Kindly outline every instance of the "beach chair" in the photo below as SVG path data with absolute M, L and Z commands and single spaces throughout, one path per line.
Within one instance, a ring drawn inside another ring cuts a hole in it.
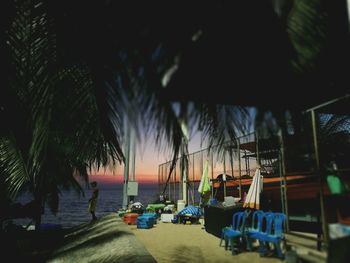
M 235 249 L 241 244 L 244 233 L 245 224 L 246 220 L 247 214 L 246 212 L 238 212 L 233 215 L 232 224 L 232 226 L 223 228 L 220 243 L 220 247 L 222 244 L 223 239 L 225 242 L 225 250 L 227 250 L 229 244 L 231 247 L 232 256 L 236 254 Z
M 275 249 L 277 257 L 282 258 L 283 258 L 282 250 L 281 248 L 281 244 L 284 240 L 285 239 L 284 232 L 286 216 L 282 213 L 274 213 L 274 214 L 271 226 L 271 230 L 267 232 L 264 234 L 258 236 L 259 244 L 261 245 L 260 248 L 260 255 L 263 256 L 266 254 L 268 247 L 268 243 L 272 243 Z
M 252 249 L 252 244 L 251 239 L 255 239 L 253 238 L 257 236 L 256 235 L 262 232 L 262 228 L 263 222 L 264 211 L 260 210 L 255 210 L 252 215 L 251 221 L 251 225 L 245 229 L 244 235 L 246 242 L 247 246 L 247 250 L 251 251 Z

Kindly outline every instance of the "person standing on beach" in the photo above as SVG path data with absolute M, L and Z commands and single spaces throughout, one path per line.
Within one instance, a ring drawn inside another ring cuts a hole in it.
M 95 181 L 90 183 L 91 186 L 93 191 L 92 193 L 92 197 L 89 199 L 89 203 L 88 210 L 91 214 L 92 216 L 92 221 L 97 220 L 97 218 L 95 214 L 97 202 L 98 195 L 99 191 L 97 187 L 97 182 Z

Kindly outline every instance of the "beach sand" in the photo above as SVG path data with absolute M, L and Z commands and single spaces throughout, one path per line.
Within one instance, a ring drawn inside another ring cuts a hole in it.
M 155 260 L 145 248 L 143 244 L 138 240 L 132 232 L 116 213 L 112 213 L 99 219 L 95 222 L 84 224 L 72 229 L 65 236 L 63 245 L 54 251 L 51 257 L 45 262 L 58 263 L 75 262 L 84 263 L 82 262 L 90 263 L 94 262 L 98 263 L 103 262 L 107 263 L 118 262 L 130 262 L 155 263 Z
M 205 231 L 203 225 L 199 224 L 187 225 L 158 222 L 152 229 L 137 229 L 137 225 L 127 225 L 123 221 L 116 213 L 111 213 L 94 222 L 79 225 L 79 226 L 56 233 L 43 233 L 35 238 L 31 235 L 26 238 L 22 238 L 9 244 L 9 248 L 15 248 L 20 249 L 16 252 L 11 250 L 8 251 L 12 259 L 20 259 L 13 262 L 21 262 L 26 258 L 28 262 L 49 262 L 54 263 L 77 262 L 94 262 L 98 263 L 103 262 L 137 262 L 152 263 L 156 262 L 160 263 L 177 262 L 198 262 L 202 263 L 209 262 L 217 262 L 221 263 L 230 262 L 245 262 L 249 263 L 256 262 L 281 262 L 281 260 L 273 257 L 260 257 L 257 252 L 249 252 L 245 251 L 233 256 L 230 250 L 225 250 L 224 246 L 219 246 L 220 239 L 213 235 Z M 19 242 L 21 240 L 21 246 L 11 246 Z
M 150 253 L 159 263 L 174 262 L 180 263 L 181 262 L 209 262 L 218 262 L 222 263 L 229 262 L 240 262 L 244 263 L 261 262 L 282 262 L 280 259 L 272 257 L 262 257 L 256 252 L 242 252 L 237 255 L 232 255 L 230 250 L 225 251 L 224 244 L 220 247 L 219 245 L 220 239 L 213 235 L 207 232 L 201 224 L 186 225 L 182 224 L 177 224 L 158 222 L 152 229 L 137 229 L 137 225 L 129 225 L 129 227 L 136 236 L 144 245 Z

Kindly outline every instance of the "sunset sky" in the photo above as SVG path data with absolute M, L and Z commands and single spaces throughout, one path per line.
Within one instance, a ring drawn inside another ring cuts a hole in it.
M 136 161 L 135 170 L 136 180 L 141 183 L 158 183 L 158 169 L 159 165 L 172 159 L 172 153 L 169 148 L 165 147 L 165 145 L 155 145 L 154 139 L 155 135 L 151 133 L 144 139 L 136 143 Z M 124 167 L 119 165 L 114 169 L 101 169 L 98 171 L 93 171 L 90 176 L 90 181 L 94 180 L 107 183 L 123 183 L 123 175 Z M 206 143 L 201 144 L 201 133 L 196 130 L 197 126 L 195 123 L 193 126 L 193 130 L 189 132 L 189 154 L 198 151 L 207 147 Z M 253 119 L 256 113 L 255 108 L 247 107 L 251 119 Z M 131 163 L 129 174 L 131 179 Z M 252 131 L 252 127 L 248 128 Z
M 148 141 L 138 142 L 136 152 L 136 161 L 135 170 L 136 180 L 141 183 L 158 183 L 158 166 L 163 163 L 169 161 L 171 157 L 171 151 L 162 146 L 159 150 L 155 144 L 153 139 L 149 139 Z M 123 183 L 123 166 L 118 165 L 114 170 L 110 169 L 101 169 L 98 171 L 93 171 L 89 177 L 89 181 L 96 181 L 104 183 Z M 201 149 L 200 142 L 200 136 L 198 132 L 190 136 L 189 147 L 189 151 L 190 153 Z M 131 177 L 131 165 L 130 167 L 130 179 Z

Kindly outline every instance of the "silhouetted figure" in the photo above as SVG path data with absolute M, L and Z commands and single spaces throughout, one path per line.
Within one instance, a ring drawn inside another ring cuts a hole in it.
M 99 191 L 97 187 L 97 182 L 95 181 L 90 183 L 91 186 L 93 191 L 92 196 L 89 200 L 88 212 L 89 211 L 91 213 L 92 217 L 92 221 L 97 220 L 97 218 L 95 214 L 97 202 L 98 195 Z

